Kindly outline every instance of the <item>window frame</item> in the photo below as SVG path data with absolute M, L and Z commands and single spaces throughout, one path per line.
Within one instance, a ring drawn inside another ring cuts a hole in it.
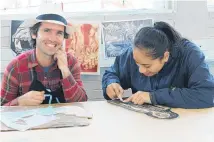
M 82 15 L 82 13 L 86 13 L 87 12 L 87 15 L 106 15 L 114 14 L 116 15 L 120 14 L 124 15 L 129 14 L 153 13 L 173 13 L 171 12 L 175 11 L 175 3 L 174 1 L 166 0 L 160 0 L 165 4 L 163 4 L 164 6 L 163 8 L 157 9 L 142 9 L 134 10 L 130 9 L 126 10 L 125 9 L 113 11 L 104 10 L 100 11 L 89 11 L 89 12 L 85 11 L 81 12 L 83 11 L 73 12 L 65 11 L 62 13 L 71 13 L 79 15 Z M 40 9 L 39 8 L 43 3 L 47 3 L 54 2 L 54 0 L 41 0 L 41 4 L 37 6 L 31 6 L 31 1 L 33 0 L 28 0 L 28 6 L 23 8 L 23 7 L 16 8 L 18 7 L 12 8 L 6 8 L 6 10 L 4 9 L 0 9 L 1 13 L 3 13 L 3 15 L 10 14 L 24 14 L 24 11 L 22 12 L 19 12 L 19 10 L 21 11 L 21 9 L 26 9 L 28 12 L 28 14 L 34 14 L 36 13 L 36 9 Z M 171 7 L 172 7 L 172 9 L 164 8 L 164 7 L 168 7 L 169 2 L 171 2 L 173 3 Z M 34 8 L 34 12 L 29 12 L 29 11 L 31 11 L 30 8 Z M 13 1 L 17 1 L 19 0 L 15 0 Z M 103 0 L 99 0 L 101 1 Z
M 207 0 L 207 7 L 209 12 L 214 12 L 214 0 L 211 1 L 213 2 L 208 2 L 212 0 Z

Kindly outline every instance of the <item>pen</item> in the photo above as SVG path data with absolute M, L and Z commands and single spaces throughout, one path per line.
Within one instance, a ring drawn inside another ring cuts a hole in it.
M 124 101 L 121 95 L 122 94 L 118 95 L 119 100 L 122 102 Z

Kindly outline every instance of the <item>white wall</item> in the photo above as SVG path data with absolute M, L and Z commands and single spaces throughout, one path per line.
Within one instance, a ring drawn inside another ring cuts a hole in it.
M 202 46 L 202 50 L 208 55 L 209 59 L 214 58 L 214 50 L 211 49 L 214 45 L 214 12 L 208 12 L 206 1 L 178 1 L 176 7 L 176 12 L 154 13 L 144 13 L 138 14 L 106 15 L 105 16 L 99 15 L 90 15 L 92 16 L 80 15 L 78 16 L 74 14 L 68 13 L 65 14 L 65 17 L 74 20 L 79 20 L 102 21 L 108 21 L 137 19 L 148 18 L 153 18 L 158 21 L 165 21 L 169 23 L 175 27 L 182 35 L 188 38 L 193 40 Z M 11 20 L 22 20 L 36 16 L 37 15 L 29 15 L 7 15 L 1 16 L 1 20 L 0 24 L 1 30 L 0 45 L 1 51 L 1 68 L 0 72 L 3 72 L 6 66 L 11 60 L 14 56 L 10 48 L 10 24 Z M 101 57 L 101 66 L 107 66 L 112 64 L 112 60 L 105 60 Z M 103 49 L 102 51 L 101 55 L 103 54 Z

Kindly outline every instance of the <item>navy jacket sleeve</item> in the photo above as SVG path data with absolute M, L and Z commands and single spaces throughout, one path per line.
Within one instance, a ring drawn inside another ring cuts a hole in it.
M 120 84 L 123 89 L 126 89 L 130 88 L 130 73 L 129 75 L 130 69 L 130 57 L 131 59 L 130 54 L 132 54 L 131 49 L 127 49 L 122 55 L 116 57 L 114 64 L 108 69 L 105 72 L 102 79 L 102 86 L 104 98 L 108 100 L 111 99 L 107 96 L 106 92 L 106 88 L 109 84 L 113 83 L 117 83 Z
M 186 88 L 175 88 L 171 89 L 167 88 L 157 90 L 153 92 L 151 92 L 151 96 L 150 97 L 152 101 L 153 104 L 168 105 L 166 106 L 185 108 L 202 108 L 213 107 L 214 105 L 214 81 L 213 77 L 210 73 L 207 65 L 204 60 L 205 60 L 204 54 L 199 50 L 195 49 L 194 49 L 186 55 L 186 56 L 184 68 L 187 73 L 188 81 L 188 87 Z

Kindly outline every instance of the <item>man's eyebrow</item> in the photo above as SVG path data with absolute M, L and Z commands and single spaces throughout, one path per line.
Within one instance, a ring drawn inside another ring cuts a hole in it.
M 46 30 L 49 29 L 47 30 L 51 30 L 48 28 L 41 28 L 41 29 Z
M 47 28 L 42 28 L 46 30 L 48 29 L 49 30 L 53 30 L 55 29 Z M 61 30 L 57 30 L 55 31 L 60 32 L 64 33 L 65 32 Z
M 64 33 L 64 31 L 58 30 L 58 32 L 63 33 Z

